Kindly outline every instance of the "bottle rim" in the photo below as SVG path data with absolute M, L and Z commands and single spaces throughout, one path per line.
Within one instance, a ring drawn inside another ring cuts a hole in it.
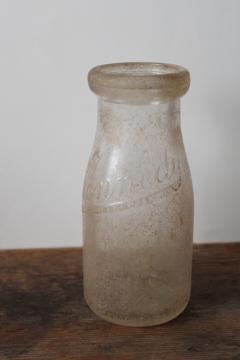
M 105 64 L 92 68 L 88 74 L 88 81 L 90 89 L 97 95 L 100 97 L 112 100 L 121 101 L 138 101 L 140 102 L 145 100 L 150 101 L 170 101 L 182 96 L 186 93 L 190 85 L 190 75 L 187 69 L 179 65 L 153 62 L 124 62 L 122 63 L 117 63 Z

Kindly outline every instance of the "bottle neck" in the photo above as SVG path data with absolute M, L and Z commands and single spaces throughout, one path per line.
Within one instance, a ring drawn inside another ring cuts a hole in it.
M 113 103 L 99 98 L 98 103 L 98 129 L 106 140 L 112 143 L 122 141 L 134 141 L 144 139 L 144 141 L 153 139 L 157 136 L 163 137 L 167 134 L 171 136 L 175 131 L 176 129 L 179 130 L 180 124 L 180 100 L 178 98 L 171 102 L 165 103 L 157 102 L 141 105 L 121 103 Z

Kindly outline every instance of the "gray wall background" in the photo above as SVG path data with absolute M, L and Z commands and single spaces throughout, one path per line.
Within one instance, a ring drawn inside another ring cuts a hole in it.
M 182 125 L 186 148 L 192 172 L 195 194 L 195 242 L 240 241 L 240 162 L 239 158 L 240 114 L 240 1 L 234 0 L 157 0 L 86 1 L 74 0 L 0 0 L 0 227 L 0 248 L 66 246 L 81 245 L 81 194 L 83 177 L 94 136 L 96 121 L 96 99 L 88 89 L 86 78 L 88 70 L 96 64 L 120 61 L 157 61 L 181 64 L 191 70 L 192 84 L 188 94 L 182 101 Z

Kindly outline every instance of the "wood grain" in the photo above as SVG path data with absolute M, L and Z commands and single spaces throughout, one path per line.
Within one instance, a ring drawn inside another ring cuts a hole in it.
M 102 360 L 112 359 L 131 360 L 160 360 L 184 360 L 189 359 L 240 360 L 240 244 L 197 245 L 194 249 L 192 298 L 189 305 L 183 314 L 168 324 L 149 328 L 130 328 L 114 325 L 101 320 L 90 311 L 83 298 L 82 283 L 82 249 L 61 249 L 5 251 L 0 252 L 0 360 L 77 360 L 81 359 Z

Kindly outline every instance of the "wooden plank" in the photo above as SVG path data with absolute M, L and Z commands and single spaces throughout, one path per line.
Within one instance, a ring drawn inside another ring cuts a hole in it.
M 240 243 L 238 244 L 227 244 L 195 245 L 194 250 L 192 298 L 189 305 L 183 314 L 171 322 L 164 325 L 148 328 L 131 328 L 114 325 L 101 320 L 90 311 L 83 298 L 82 285 L 82 249 L 57 249 L 0 251 L 0 360 L 77 360 L 81 359 L 100 360 L 114 359 L 129 360 L 154 359 L 173 360 L 199 359 L 218 360 L 240 360 Z

